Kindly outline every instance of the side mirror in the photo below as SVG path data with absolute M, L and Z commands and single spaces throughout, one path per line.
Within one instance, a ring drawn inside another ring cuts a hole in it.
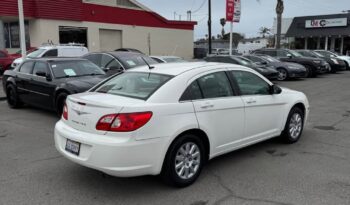
M 101 69 L 105 72 L 107 72 L 111 69 L 109 68 L 103 68 Z
M 123 71 L 125 70 L 121 67 L 116 66 L 112 66 L 108 68 L 108 70 L 119 71 Z
M 291 54 L 287 54 L 288 59 L 289 58 L 292 58 L 292 55 Z
M 269 64 L 265 61 L 261 62 L 262 65 L 266 65 Z
M 270 94 L 273 95 L 281 94 L 282 93 L 282 89 L 278 86 L 274 84 L 274 86 L 273 84 L 270 88 Z

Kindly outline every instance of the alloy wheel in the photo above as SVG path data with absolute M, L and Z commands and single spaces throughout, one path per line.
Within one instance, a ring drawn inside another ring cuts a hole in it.
M 176 173 L 181 179 L 185 179 L 186 180 L 192 178 L 198 171 L 200 166 L 201 160 L 201 153 L 199 148 L 195 143 L 191 142 L 186 142 L 188 143 L 183 144 L 178 150 L 175 157 L 175 169 Z
M 278 80 L 282 81 L 287 79 L 288 74 L 286 70 L 282 69 L 278 69 L 279 74 L 278 75 Z
M 294 139 L 296 139 L 300 136 L 302 129 L 302 124 L 303 124 L 301 115 L 298 113 L 294 113 L 291 118 L 289 125 L 289 132 L 290 136 Z

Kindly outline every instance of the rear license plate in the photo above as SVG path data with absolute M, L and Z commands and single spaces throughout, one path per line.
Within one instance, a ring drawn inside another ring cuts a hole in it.
M 75 155 L 79 156 L 80 150 L 80 145 L 82 145 L 78 142 L 77 142 L 67 139 L 66 146 L 65 145 L 65 150 Z

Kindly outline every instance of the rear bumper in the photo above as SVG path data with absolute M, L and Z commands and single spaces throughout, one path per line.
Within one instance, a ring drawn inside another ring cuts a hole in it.
M 74 129 L 60 121 L 56 124 L 54 136 L 56 148 L 63 156 L 72 161 L 81 165 L 101 171 L 109 175 L 120 177 L 129 177 L 145 175 L 156 175 L 160 173 L 163 160 L 165 155 L 164 148 L 167 144 L 167 138 L 159 138 L 147 140 L 137 141 L 130 135 L 130 137 L 113 137 L 82 132 Z M 67 139 L 81 143 L 79 157 L 65 150 L 66 143 Z

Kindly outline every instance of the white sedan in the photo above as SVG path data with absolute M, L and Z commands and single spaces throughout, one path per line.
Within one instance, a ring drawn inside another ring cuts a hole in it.
M 197 179 L 206 161 L 223 154 L 278 136 L 286 142 L 291 143 L 297 142 L 301 136 L 309 111 L 309 104 L 307 98 L 303 93 L 279 87 L 273 84 L 261 75 L 251 69 L 237 65 L 201 62 L 195 63 L 158 64 L 153 67 L 142 67 L 129 70 L 110 79 L 96 86 L 88 92 L 69 96 L 61 119 L 55 126 L 55 144 L 57 149 L 62 155 L 76 163 L 98 170 L 113 176 L 126 177 L 161 174 L 162 178 L 173 185 L 183 187 L 191 184 Z

